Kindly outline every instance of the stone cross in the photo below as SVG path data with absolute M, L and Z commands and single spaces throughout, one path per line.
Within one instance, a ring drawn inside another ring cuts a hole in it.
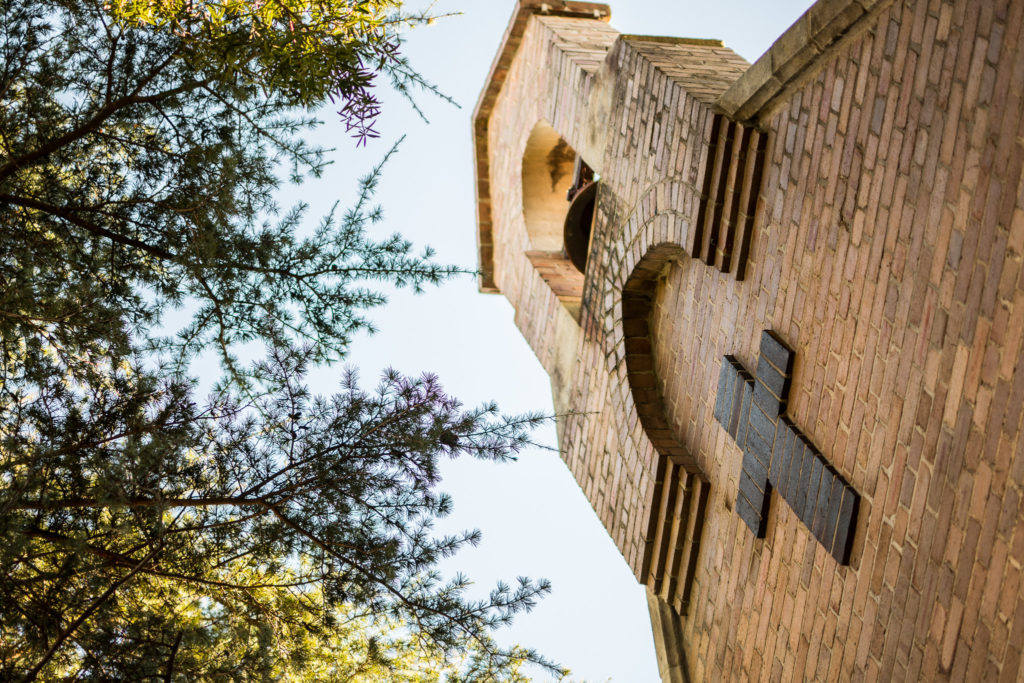
M 840 564 L 848 564 L 859 503 L 859 495 L 823 457 L 804 434 L 784 415 L 789 388 L 794 354 L 772 331 L 766 330 L 762 333 L 756 377 L 752 377 L 732 355 L 725 355 L 721 370 L 714 415 L 741 448 L 743 457 L 736 507 L 737 512 L 757 538 L 764 538 L 771 489 L 777 490 L 812 534 Z

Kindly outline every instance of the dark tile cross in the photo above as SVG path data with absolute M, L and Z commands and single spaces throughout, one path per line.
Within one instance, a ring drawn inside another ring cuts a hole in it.
M 804 434 L 784 415 L 790 383 L 794 353 L 771 331 L 765 330 L 762 334 L 756 377 L 752 377 L 732 355 L 725 356 L 722 364 L 714 415 L 736 441 L 744 454 L 736 506 L 737 512 L 757 538 L 764 538 L 771 489 L 777 490 L 815 537 L 840 564 L 848 564 L 851 544 L 859 505 L 859 495 L 823 457 Z

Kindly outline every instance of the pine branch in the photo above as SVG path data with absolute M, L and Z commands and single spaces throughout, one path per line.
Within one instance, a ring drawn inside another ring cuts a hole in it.
M 134 566 L 129 572 L 116 580 L 61 632 L 46 651 L 41 658 L 21 679 L 22 683 L 29 683 L 35 680 L 41 671 L 59 650 L 66 640 L 93 614 L 116 593 L 118 589 L 143 569 L 145 565 L 157 556 L 162 551 L 162 544 L 159 544 L 138 562 Z

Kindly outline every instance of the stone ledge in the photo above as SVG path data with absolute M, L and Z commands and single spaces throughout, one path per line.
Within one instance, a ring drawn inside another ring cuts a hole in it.
M 621 39 L 630 41 L 656 43 L 697 46 L 706 47 L 725 47 L 724 42 L 717 39 L 710 39 L 662 36 L 653 36 L 634 34 L 621 34 Z
M 717 106 L 730 118 L 737 121 L 748 121 L 758 118 L 762 111 L 793 82 L 819 61 L 839 39 L 849 34 L 861 20 L 891 4 L 892 0 L 819 0 L 773 43 L 773 45 L 718 99 Z

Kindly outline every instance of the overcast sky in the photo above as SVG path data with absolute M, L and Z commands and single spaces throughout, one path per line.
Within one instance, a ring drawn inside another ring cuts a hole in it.
M 455 497 L 452 528 L 480 527 L 484 535 L 480 547 L 463 551 L 446 569 L 468 573 L 483 594 L 499 579 L 510 581 L 521 575 L 551 578 L 554 593 L 501 637 L 536 649 L 573 670 L 572 681 L 644 683 L 659 681 L 644 594 L 557 453 L 538 450 L 526 453 L 512 466 L 457 462 L 447 467 L 443 488 Z M 433 245 L 440 261 L 476 268 L 474 187 L 470 118 L 515 3 L 510 0 L 439 0 L 436 13 L 462 12 L 410 34 L 404 51 L 421 73 L 461 104 L 461 110 L 424 95 L 417 99 L 431 123 L 420 121 L 406 103 L 389 95 L 379 125 L 381 138 L 358 150 L 331 121 L 317 132 L 318 142 L 335 148 L 334 163 L 319 181 L 287 190 L 283 202 L 301 200 L 311 203 L 311 216 L 323 214 L 335 200 L 347 207 L 354 197 L 355 178 L 369 170 L 401 135 L 408 137 L 386 170 L 377 197 L 386 212 L 382 233 L 399 232 L 420 245 Z M 549 379 L 513 323 L 513 309 L 502 296 L 478 294 L 475 279 L 467 277 L 416 297 L 400 292 L 388 307 L 372 314 L 381 332 L 357 340 L 349 359 L 369 386 L 388 365 L 410 374 L 437 373 L 448 390 L 470 406 L 495 399 L 506 412 L 552 411 Z M 632 0 L 612 3 L 612 25 L 623 33 L 718 38 L 751 62 L 812 3 L 724 0 L 702 3 L 680 0 Z M 324 393 L 336 390 L 337 372 L 315 372 L 312 388 Z M 554 428 L 537 433 L 539 441 L 555 446 Z

